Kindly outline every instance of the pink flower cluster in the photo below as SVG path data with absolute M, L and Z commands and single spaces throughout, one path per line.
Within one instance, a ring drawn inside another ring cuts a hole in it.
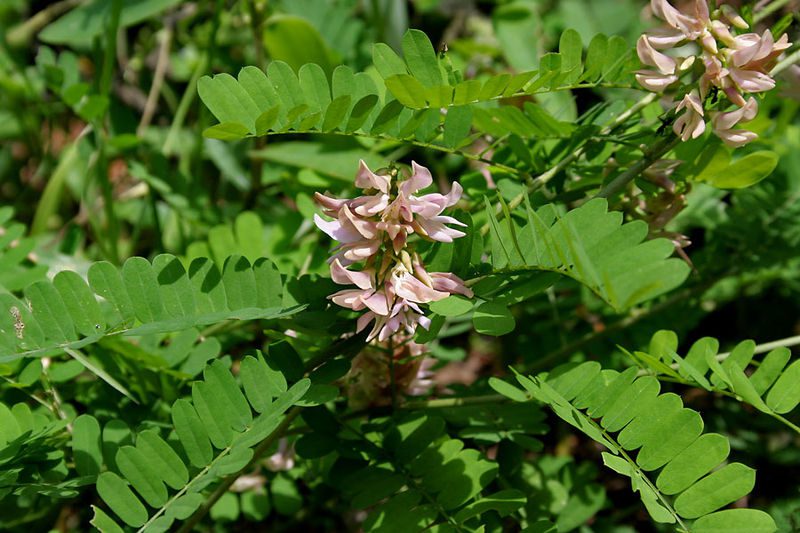
M 461 198 L 462 188 L 455 182 L 447 195 L 434 193 L 417 196 L 418 191 L 431 185 L 433 180 L 429 170 L 412 162 L 412 174 L 405 179 L 398 179 L 398 174 L 375 174 L 361 160 L 354 184 L 366 193 L 354 199 L 336 199 L 317 193 L 316 199 L 325 214 L 334 219 L 329 221 L 315 214 L 316 226 L 340 243 L 334 250 L 330 268 L 333 281 L 338 284 L 357 286 L 331 295 L 330 299 L 338 305 L 358 311 L 367 310 L 356 323 L 358 332 L 374 321 L 368 340 L 386 341 L 396 333 L 413 335 L 418 324 L 428 329 L 430 323 L 420 306 L 458 293 L 472 298 L 472 293 L 455 274 L 443 272 L 427 272 L 418 254 L 412 250 L 407 237 L 415 233 L 424 239 L 449 243 L 465 234 L 447 224 L 465 226 L 454 218 L 440 214 Z M 362 261 L 362 266 L 358 271 L 349 267 Z
M 712 88 L 718 89 L 737 109 L 728 112 L 718 111 L 709 112 L 713 132 L 729 146 L 739 147 L 755 139 L 757 135 L 750 131 L 734 128 L 738 123 L 752 120 L 758 112 L 758 104 L 752 96 L 747 99 L 743 95 L 768 91 L 776 85 L 769 73 L 779 55 L 791 45 L 786 34 L 776 41 L 769 30 L 760 35 L 756 33 L 732 34 L 732 28 L 747 29 L 749 24 L 729 6 L 724 4 L 710 14 L 706 0 L 692 0 L 690 9 L 683 12 L 675 8 L 666 0 L 651 0 L 651 8 L 654 14 L 666 22 L 669 27 L 654 30 L 641 36 L 637 43 L 637 51 L 640 61 L 651 68 L 638 71 L 635 76 L 640 85 L 653 92 L 662 92 L 676 84 L 699 58 L 705 69 L 699 80 L 699 87 L 688 92 L 678 103 L 676 110 L 680 115 L 673 125 L 674 132 L 684 141 L 700 136 L 706 129 L 706 116 L 703 103 Z M 697 54 L 685 58 L 668 56 L 663 51 L 694 41 L 699 47 Z

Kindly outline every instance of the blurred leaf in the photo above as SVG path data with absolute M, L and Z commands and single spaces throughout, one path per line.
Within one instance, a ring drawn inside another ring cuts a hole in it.
M 337 55 L 328 46 L 315 27 L 303 18 L 292 15 L 274 15 L 265 22 L 263 38 L 267 51 L 272 59 L 284 61 L 290 65 L 297 73 L 304 64 L 311 63 L 319 65 L 329 78 L 332 74 L 334 67 L 341 62 Z
M 38 34 L 38 38 L 45 42 L 53 44 L 62 44 L 82 48 L 90 46 L 93 39 L 101 35 L 105 31 L 106 25 L 112 9 L 112 2 L 108 0 L 92 0 L 73 9 L 66 14 L 47 26 Z M 156 15 L 171 7 L 179 4 L 181 0 L 126 0 L 122 5 L 119 22 L 119 28 L 131 26 Z

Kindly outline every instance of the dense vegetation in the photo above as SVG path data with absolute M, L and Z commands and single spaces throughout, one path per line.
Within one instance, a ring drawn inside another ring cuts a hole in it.
M 800 361 L 791 348 L 800 344 L 800 90 L 798 3 L 792 0 L 707 4 L 705 0 L 497 0 L 484 2 L 315 0 L 3 0 L 0 14 L 0 531 L 446 531 L 766 533 L 800 531 Z

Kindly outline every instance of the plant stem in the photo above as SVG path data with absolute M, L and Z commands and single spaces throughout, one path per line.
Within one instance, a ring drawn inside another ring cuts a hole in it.
M 166 25 L 161 34 L 159 52 L 151 86 L 137 131 L 137 135 L 141 137 L 151 122 L 158 100 L 169 60 L 169 53 L 172 40 L 172 35 L 173 31 L 171 25 Z
M 770 73 L 771 76 L 776 76 L 781 72 L 799 61 L 800 61 L 800 48 L 796 50 L 781 61 L 774 67 Z
M 645 170 L 673 148 L 680 142 L 680 138 L 670 133 L 668 136 L 660 139 L 653 145 L 652 149 L 645 153 L 643 158 L 618 176 L 599 191 L 596 197 L 603 198 L 607 198 L 622 190 Z

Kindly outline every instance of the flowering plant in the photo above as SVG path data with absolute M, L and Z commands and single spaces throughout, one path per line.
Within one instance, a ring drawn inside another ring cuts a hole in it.
M 769 74 L 778 57 L 791 46 L 785 33 L 776 41 L 768 28 L 762 34 L 752 33 L 733 34 L 734 31 L 749 29 L 749 24 L 726 3 L 710 13 L 707 0 L 692 0 L 690 9 L 681 12 L 665 0 L 651 0 L 651 9 L 654 15 L 666 22 L 668 26 L 643 34 L 637 42 L 637 53 L 643 64 L 656 69 L 639 70 L 635 78 L 646 89 L 656 92 L 685 93 L 674 109 L 679 115 L 673 126 L 674 131 L 683 141 L 700 136 L 706 129 L 706 102 L 718 109 L 709 113 L 713 132 L 729 146 L 737 147 L 748 143 L 757 137 L 756 133 L 743 129 L 733 129 L 737 124 L 755 119 L 759 106 L 754 96 L 745 99 L 744 95 L 768 91 L 775 87 L 775 80 Z M 690 42 L 689 55 L 669 56 L 665 51 L 678 48 L 685 50 Z M 696 63 L 703 66 L 699 79 L 694 75 Z M 685 75 L 691 78 L 678 88 L 676 83 Z M 717 93 L 722 93 L 728 101 L 716 100 Z M 732 104 L 737 108 L 731 111 L 722 111 Z

